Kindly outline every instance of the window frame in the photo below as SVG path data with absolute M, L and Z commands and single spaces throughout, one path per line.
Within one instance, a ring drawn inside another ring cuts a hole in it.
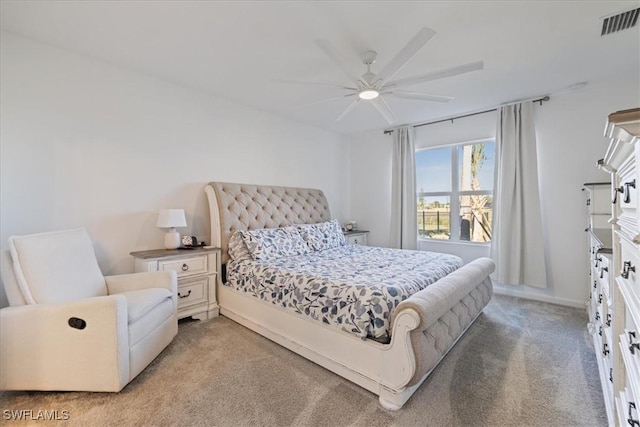
M 460 218 L 460 196 L 466 196 L 489 195 L 493 197 L 496 181 L 496 175 L 497 159 L 494 151 L 494 177 L 491 190 L 459 190 L 460 184 L 459 165 L 460 161 L 459 156 L 459 147 L 467 145 L 472 145 L 489 142 L 493 142 L 495 151 L 495 138 L 490 137 L 476 140 L 418 148 L 414 152 L 446 148 L 451 148 L 451 191 L 425 192 L 420 192 L 416 189 L 415 199 L 417 201 L 419 197 L 449 197 L 450 203 L 450 217 L 449 221 L 450 229 L 450 239 L 436 239 L 420 236 L 418 227 L 418 241 L 481 245 L 486 246 L 490 245 L 492 241 L 486 242 L 475 242 L 471 240 L 460 240 L 460 221 L 452 221 L 451 218 Z M 417 209 L 416 211 L 416 222 L 417 220 Z

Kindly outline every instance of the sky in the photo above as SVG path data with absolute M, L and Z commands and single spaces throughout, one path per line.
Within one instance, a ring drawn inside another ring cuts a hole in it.
M 451 156 L 452 150 L 457 149 L 461 151 L 461 146 L 456 146 L 416 151 L 416 188 L 417 192 L 438 192 L 451 191 Z M 485 149 L 484 154 L 486 158 L 480 170 L 479 175 L 480 184 L 482 189 L 492 189 L 495 160 L 495 143 L 491 141 L 485 143 Z

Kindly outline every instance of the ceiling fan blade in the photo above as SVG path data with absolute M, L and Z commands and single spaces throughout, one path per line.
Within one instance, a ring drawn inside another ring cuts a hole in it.
M 379 87 L 392 77 L 437 33 L 434 30 L 424 27 L 407 43 L 403 49 L 399 51 L 383 69 L 376 75 L 376 86 Z
M 362 84 L 358 78 L 350 72 L 348 68 L 329 42 L 324 39 L 319 39 L 315 41 L 315 42 L 318 47 L 337 65 L 350 80 L 358 86 Z
M 298 80 L 282 79 L 272 79 L 271 81 L 279 83 L 289 84 L 293 84 L 309 86 L 316 86 L 331 87 L 350 90 L 355 90 L 353 91 L 359 90 L 355 87 L 350 87 L 342 85 L 338 83 L 322 82 L 314 82 Z
M 452 76 L 483 69 L 484 65 L 483 61 L 479 61 L 470 63 L 435 71 L 421 75 L 405 78 L 390 82 L 385 86 L 389 87 L 396 87 L 413 85 Z
M 414 99 L 419 100 L 439 102 L 449 102 L 455 98 L 448 96 L 435 95 L 417 92 L 399 90 L 395 90 L 388 93 L 397 97 L 409 99 Z
M 336 119 L 336 121 L 339 121 L 345 117 L 357 104 L 360 100 L 360 98 L 357 98 L 357 99 L 347 106 L 347 107 Z
M 386 102 L 382 96 L 378 96 L 377 98 L 371 100 L 370 102 L 389 124 L 392 124 L 397 121 L 397 118 Z
M 352 93 L 350 94 L 333 97 L 307 103 L 297 105 L 293 108 L 302 108 L 327 102 L 344 99 L 350 97 L 352 97 L 356 95 L 356 93 Z

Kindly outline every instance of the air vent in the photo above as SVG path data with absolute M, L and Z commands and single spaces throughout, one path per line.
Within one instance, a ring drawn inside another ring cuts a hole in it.
M 640 12 L 640 8 L 636 9 L 614 15 L 604 18 L 602 27 L 601 36 L 607 35 L 633 27 L 637 25 Z

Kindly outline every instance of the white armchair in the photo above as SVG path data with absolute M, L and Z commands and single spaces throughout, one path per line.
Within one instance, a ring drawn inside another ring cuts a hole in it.
M 104 277 L 99 268 L 90 237 L 83 228 L 55 232 L 13 237 L 9 239 L 9 251 L 2 251 L 2 278 L 10 306 L 0 310 L 0 390 L 119 391 L 133 379 L 171 342 L 177 333 L 177 280 L 175 271 L 129 274 Z

